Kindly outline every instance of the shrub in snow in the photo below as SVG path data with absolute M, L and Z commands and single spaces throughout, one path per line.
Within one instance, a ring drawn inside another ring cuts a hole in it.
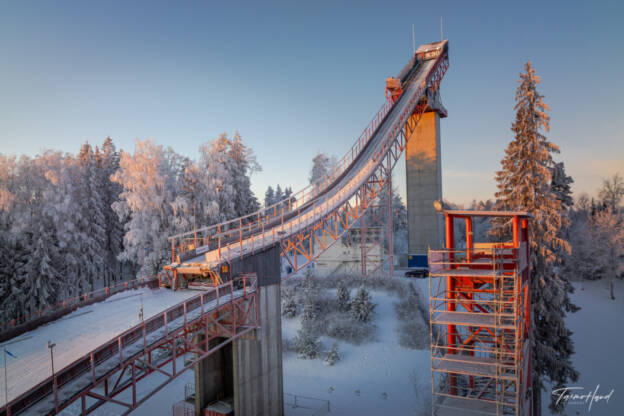
M 324 322 L 326 322 L 325 332 L 327 336 L 355 344 L 360 344 L 374 339 L 376 327 L 370 322 L 365 322 L 352 319 L 354 318 L 348 313 L 334 313 L 328 315 Z
M 351 303 L 350 309 L 353 317 L 357 320 L 363 322 L 367 322 L 371 320 L 374 309 L 376 305 L 372 303 L 370 296 L 368 292 L 365 288 L 361 287 L 357 292 L 356 295 Z
M 283 307 L 282 312 L 283 316 L 287 318 L 294 318 L 297 314 L 297 306 L 295 300 L 291 297 L 292 298 L 287 299 Z
M 305 297 L 303 309 L 302 314 L 302 322 L 307 321 L 315 321 L 318 315 L 317 312 L 317 307 L 316 302 L 313 295 L 308 292 Z
M 332 346 L 331 350 L 326 353 L 324 360 L 325 364 L 329 366 L 333 366 L 336 362 L 340 360 L 340 356 L 338 352 L 338 344 L 336 343 L 335 342 Z
M 321 344 L 315 331 L 304 322 L 301 329 L 299 329 L 298 333 L 293 342 L 294 344 L 294 348 L 300 358 L 305 359 L 314 359 L 318 357 L 321 348 Z
M 338 287 L 337 294 L 338 306 L 339 310 L 344 311 L 348 311 L 350 308 L 350 295 L 349 291 L 344 283 L 345 282 L 340 282 Z
M 399 336 L 399 344 L 404 347 L 414 349 L 423 349 L 427 348 L 429 338 L 428 315 L 422 303 L 418 293 L 412 284 L 410 284 L 407 294 L 403 294 L 400 301 L 395 306 L 395 310 L 397 317 L 400 322 L 397 328 Z

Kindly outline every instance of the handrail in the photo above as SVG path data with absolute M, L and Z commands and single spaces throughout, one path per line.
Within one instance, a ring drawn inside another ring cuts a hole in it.
M 174 320 L 183 316 L 185 324 L 188 313 L 200 309 L 204 315 L 204 305 L 211 301 L 217 300 L 224 296 L 230 295 L 231 299 L 226 302 L 234 301 L 234 291 L 242 289 L 245 296 L 256 291 L 257 287 L 257 278 L 252 275 L 244 275 L 217 286 L 212 291 L 202 292 L 175 305 L 130 328 L 75 360 L 55 373 L 18 396 L 5 405 L 4 410 L 9 406 L 13 407 L 24 401 L 30 405 L 39 401 L 51 394 L 52 388 L 47 388 L 56 384 L 57 390 L 91 370 L 95 376 L 94 367 L 111 358 L 118 355 L 121 364 L 132 357 L 123 357 L 123 350 L 143 337 L 144 348 L 147 347 L 146 336 L 165 327 L 165 339 L 169 333 L 169 324 Z M 239 289 L 234 287 L 240 283 L 244 286 Z M 218 300 L 215 308 L 219 307 Z M 150 344 L 158 342 L 161 338 Z
M 315 213 L 319 194 L 327 190 L 336 178 L 345 172 L 360 155 L 390 111 L 401 98 L 394 103 L 387 100 L 357 140 L 333 170 L 313 184 L 279 202 L 248 215 L 218 224 L 179 234 L 170 237 L 171 244 L 172 264 L 178 263 L 176 255 L 201 247 L 202 249 L 189 254 L 193 256 L 218 249 L 220 258 L 223 244 L 228 252 L 232 248 L 228 245 L 235 241 L 243 251 L 243 234 L 247 238 L 268 228 L 283 227 L 285 221 L 289 221 L 293 215 L 300 216 L 302 208 L 309 211 L 309 207 L 305 205 L 312 202 L 312 212 Z M 425 78 L 420 82 L 410 98 L 405 111 L 398 117 L 398 123 L 380 141 L 380 145 L 371 156 L 371 160 L 379 164 L 383 156 L 389 151 L 390 145 L 389 139 L 396 137 L 425 92 L 427 88 L 436 89 L 448 65 L 448 54 L 442 53 L 428 69 Z M 272 237 L 272 244 L 276 243 L 274 231 Z M 308 218 L 306 223 L 311 222 Z
M 88 300 L 100 295 L 108 296 L 114 294 L 119 293 L 127 289 L 135 288 L 159 279 L 160 274 L 139 278 L 126 281 L 122 281 L 117 284 L 107 286 L 84 293 L 80 295 L 65 299 L 48 306 L 33 313 L 27 314 L 19 318 L 12 319 L 7 321 L 0 322 L 0 330 L 8 330 L 17 326 L 45 316 L 56 311 L 84 303 Z M 117 290 L 121 288 L 123 290 Z
M 226 235 L 226 230 L 231 232 L 240 229 L 244 226 L 249 226 L 259 222 L 266 224 L 271 220 L 276 219 L 310 201 L 317 195 L 326 190 L 351 164 L 359 155 L 374 134 L 393 105 L 391 100 L 387 99 L 383 104 L 355 142 L 337 163 L 331 171 L 299 191 L 267 207 L 262 208 L 253 213 L 217 224 L 182 233 L 169 237 L 175 247 L 175 240 L 188 238 L 197 241 L 197 234 L 206 234 L 213 230 L 218 233 L 210 233 L 212 237 Z M 230 228 L 231 224 L 240 228 Z M 172 263 L 176 260 L 172 257 Z

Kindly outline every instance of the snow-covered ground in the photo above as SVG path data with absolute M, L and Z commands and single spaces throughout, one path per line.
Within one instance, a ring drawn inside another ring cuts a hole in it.
M 597 394 L 606 395 L 614 388 L 614 392 L 608 402 L 602 401 L 593 403 L 590 411 L 588 402 L 574 403 L 568 402 L 565 412 L 569 415 L 611 416 L 624 415 L 624 357 L 624 326 L 621 321 L 624 317 L 624 282 L 616 281 L 615 300 L 609 299 L 608 281 L 585 281 L 574 282 L 575 292 L 571 297 L 574 303 L 583 309 L 566 318 L 568 328 L 573 331 L 575 353 L 572 358 L 575 367 L 580 373 L 579 381 L 570 384 L 566 387 L 582 387 L 582 390 L 576 390 L 576 394 L 585 394 L 593 392 L 599 385 Z M 551 391 L 542 393 L 543 415 L 550 414 L 548 407 Z
M 29 388 L 41 382 L 51 375 L 50 352 L 46 342 L 51 341 L 56 344 L 54 348 L 54 361 L 55 369 L 63 368 L 82 356 L 140 322 L 139 317 L 140 306 L 142 301 L 146 319 L 198 293 L 193 291 L 173 291 L 166 289 L 156 289 L 142 288 L 117 294 L 104 301 L 81 308 L 58 320 L 44 325 L 13 340 L 18 342 L 7 346 L 7 350 L 16 355 L 18 359 L 7 356 L 8 401 L 18 396 Z M 4 393 L 5 381 L 2 376 L 0 391 Z M 0 405 L 4 405 L 4 394 L 1 394 Z
M 285 392 L 327 400 L 331 402 L 331 414 L 348 416 L 355 415 L 393 414 L 414 415 L 428 409 L 430 393 L 430 369 L 429 350 L 411 350 L 399 346 L 396 330 L 398 324 L 393 306 L 398 300 L 395 296 L 384 291 L 370 291 L 373 302 L 377 304 L 374 321 L 377 328 L 377 340 L 360 345 L 353 345 L 342 341 L 338 341 L 341 360 L 333 366 L 325 366 L 322 359 L 310 360 L 298 359 L 295 353 L 285 352 L 283 364 Z M 282 320 L 283 336 L 290 339 L 295 336 L 300 326 L 300 320 L 296 318 Z M 331 348 L 334 338 L 321 337 L 325 351 Z M 288 416 L 290 409 L 286 408 L 285 412 Z

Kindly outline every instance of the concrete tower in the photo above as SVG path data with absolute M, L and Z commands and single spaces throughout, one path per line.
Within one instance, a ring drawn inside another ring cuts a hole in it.
M 440 142 L 440 118 L 447 117 L 447 112 L 442 104 L 438 90 L 432 94 L 428 94 L 428 106 L 415 129 L 408 137 L 405 153 L 406 157 L 406 178 L 408 225 L 408 254 L 426 254 L 429 246 L 433 249 L 441 248 L 443 228 L 442 219 L 437 215 L 433 205 L 434 201 L 442 198 L 441 161 Z

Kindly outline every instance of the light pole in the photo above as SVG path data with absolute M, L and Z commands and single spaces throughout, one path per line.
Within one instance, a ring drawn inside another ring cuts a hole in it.
M 8 405 L 8 383 L 7 370 L 7 366 L 6 353 L 7 355 L 6 349 L 6 345 L 4 345 L 3 348 L 4 366 L 5 396 L 5 406 L 7 410 L 7 415 L 8 415 L 10 411 Z
M 58 402 L 57 383 L 54 368 L 53 353 L 53 349 L 56 345 L 57 344 L 50 342 L 52 341 L 48 341 L 47 346 L 50 350 L 51 362 L 52 374 L 53 382 L 53 386 L 55 398 L 55 410 L 57 414 L 58 412 Z

